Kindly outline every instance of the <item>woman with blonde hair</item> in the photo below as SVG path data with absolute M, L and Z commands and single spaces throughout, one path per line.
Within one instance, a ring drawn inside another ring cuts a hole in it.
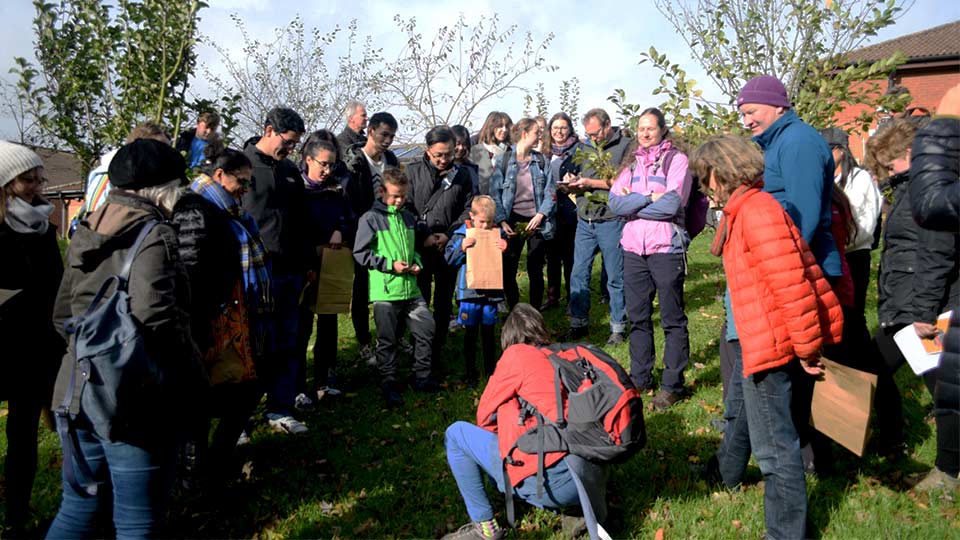
M 735 327 L 738 338 L 733 341 L 734 368 L 724 405 L 727 424 L 718 452 L 708 463 L 706 472 L 731 488 L 740 484 L 752 451 L 765 480 L 764 506 L 767 535 L 772 538 L 805 538 L 807 500 L 799 437 L 791 415 L 792 386 L 802 370 L 817 374 L 819 353 L 823 345 L 839 342 L 842 328 L 841 307 L 815 258 L 790 217 L 770 194 L 763 192 L 764 158 L 757 147 L 742 137 L 725 135 L 711 138 L 692 153 L 691 166 L 713 200 L 724 212 L 710 251 L 722 259 L 728 285 L 726 298 L 728 327 Z

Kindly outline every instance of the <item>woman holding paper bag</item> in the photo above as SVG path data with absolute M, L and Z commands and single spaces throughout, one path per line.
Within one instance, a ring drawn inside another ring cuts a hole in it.
M 739 340 L 733 341 L 734 370 L 724 405 L 727 424 L 719 451 L 708 463 L 706 472 L 732 488 L 740 483 L 752 452 L 765 479 L 764 506 L 767 535 L 772 538 L 805 538 L 807 504 L 804 473 L 798 434 L 793 422 L 790 408 L 793 383 L 801 368 L 815 374 L 822 345 L 840 342 L 843 321 L 840 305 L 797 227 L 773 197 L 762 191 L 764 160 L 758 148 L 742 137 L 727 135 L 711 138 L 694 152 L 690 163 L 717 207 L 723 207 L 723 216 L 710 252 L 721 257 L 729 286 L 727 324 L 736 326 Z
M 311 248 L 307 286 L 301 307 L 301 319 L 299 341 L 299 351 L 303 354 L 299 377 L 300 391 L 295 403 L 300 409 L 312 407 L 314 398 L 340 395 L 341 391 L 331 385 L 334 381 L 333 368 L 337 354 L 337 313 L 317 313 L 316 318 L 317 335 L 314 347 L 314 373 L 312 391 L 307 393 L 306 374 L 306 350 L 313 327 L 314 307 L 317 297 L 317 276 L 320 272 L 324 247 L 334 250 L 340 249 L 349 237 L 350 229 L 349 209 L 343 190 L 345 179 L 337 177 L 339 157 L 333 134 L 325 129 L 309 134 L 301 150 L 301 166 L 306 199 L 306 212 L 303 232 L 307 237 L 307 245 Z M 352 263 L 352 255 L 345 249 L 346 254 Z
M 509 245 L 504 254 L 504 294 L 510 308 L 519 302 L 517 273 L 521 253 L 526 242 L 527 248 L 527 269 L 530 287 L 529 304 L 541 307 L 544 293 L 543 267 L 546 259 L 546 241 L 552 238 L 554 226 L 553 215 L 556 202 L 556 185 L 544 156 L 532 148 L 542 139 L 542 130 L 533 118 L 524 118 L 513 127 L 513 138 L 517 147 L 506 154 L 500 167 L 495 170 L 490 182 L 490 194 L 497 206 L 495 221 L 509 237 Z M 526 222 L 525 229 L 516 230 L 518 224 Z

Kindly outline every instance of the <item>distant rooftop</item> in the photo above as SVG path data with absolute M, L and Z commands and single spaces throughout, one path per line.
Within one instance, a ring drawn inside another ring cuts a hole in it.
M 882 42 L 847 53 L 847 60 L 852 63 L 859 62 L 874 62 L 889 57 L 896 51 L 901 51 L 908 59 L 909 63 L 951 58 L 960 59 L 960 20 Z

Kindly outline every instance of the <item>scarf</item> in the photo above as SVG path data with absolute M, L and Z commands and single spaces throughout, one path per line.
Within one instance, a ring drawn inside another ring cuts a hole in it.
M 242 273 L 245 296 L 250 306 L 260 313 L 272 311 L 273 303 L 269 265 L 266 260 L 266 251 L 259 236 L 259 230 L 253 218 L 241 210 L 239 202 L 231 196 L 218 184 L 204 174 L 199 174 L 190 186 L 190 189 L 231 216 L 230 226 L 240 244 Z
M 645 147 L 638 145 L 635 156 L 640 164 L 646 167 L 652 163 L 654 166 L 650 174 L 655 174 L 661 169 L 667 153 L 673 149 L 673 144 L 667 139 L 663 139 L 656 145 L 649 147 Z
M 577 138 L 571 134 L 560 144 L 551 143 L 551 152 L 552 156 L 561 156 L 565 155 L 570 148 L 577 142 Z
M 306 191 L 311 192 L 316 192 L 329 190 L 340 191 L 342 187 L 336 181 L 332 175 L 328 177 L 328 179 L 324 181 L 319 181 L 309 178 L 306 171 L 301 171 L 304 186 Z
M 5 222 L 14 232 L 26 234 L 43 234 L 47 232 L 49 225 L 49 218 L 55 208 L 49 203 L 37 197 L 38 204 L 33 205 L 17 196 L 10 196 L 7 205 Z
M 711 245 L 710 252 L 717 257 L 722 257 L 724 246 L 728 237 L 730 216 L 724 211 L 717 226 L 716 232 L 713 241 Z M 750 189 L 755 188 L 762 188 L 762 182 L 757 185 L 742 185 L 737 188 L 729 198 L 725 206 L 729 206 L 730 202 L 737 198 Z

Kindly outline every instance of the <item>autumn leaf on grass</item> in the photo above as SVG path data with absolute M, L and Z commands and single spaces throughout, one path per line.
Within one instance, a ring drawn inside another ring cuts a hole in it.
M 656 531 L 655 536 L 655 540 L 664 540 L 665 536 L 665 532 L 664 528 L 661 527 Z

